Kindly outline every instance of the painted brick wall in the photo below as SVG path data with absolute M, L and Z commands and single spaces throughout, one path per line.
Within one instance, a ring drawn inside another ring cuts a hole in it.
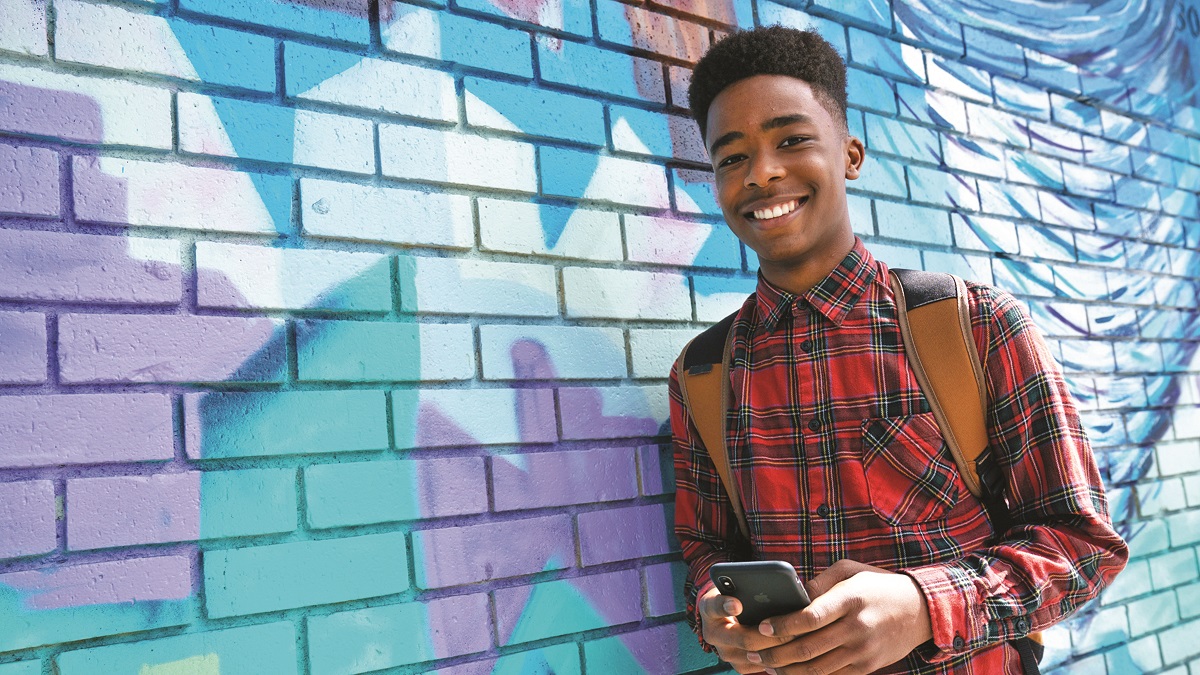
M 1005 287 L 1026 302 L 1067 371 L 1110 491 L 1113 515 L 1134 550 L 1129 569 L 1101 599 L 1049 634 L 1048 667 L 1062 673 L 1200 672 L 1200 311 L 1200 69 L 1200 3 L 1006 2 L 983 14 L 971 2 L 911 0 L 411 0 L 0 0 L 0 675 L 111 673 L 352 673 L 655 675 L 720 670 L 681 623 L 679 553 L 673 540 L 665 372 L 685 340 L 738 305 L 753 287 L 757 259 L 729 234 L 713 205 L 703 147 L 684 107 L 691 63 L 734 28 L 776 23 L 817 28 L 848 57 L 852 129 L 869 147 L 868 165 L 849 198 L 855 229 L 887 263 L 949 271 Z

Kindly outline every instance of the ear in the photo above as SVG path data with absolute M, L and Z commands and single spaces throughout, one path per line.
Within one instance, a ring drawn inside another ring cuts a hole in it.
M 865 160 L 865 147 L 861 140 L 856 137 L 851 135 L 847 135 L 845 143 L 846 170 L 845 177 L 848 180 L 856 180 L 859 176 L 860 170 Z

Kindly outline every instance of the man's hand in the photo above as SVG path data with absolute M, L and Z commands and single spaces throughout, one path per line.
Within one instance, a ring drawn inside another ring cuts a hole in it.
M 765 649 L 747 646 L 746 660 L 752 665 L 778 675 L 844 673 L 868 673 L 898 661 L 932 636 L 931 618 L 922 591 L 910 577 L 849 560 L 841 560 L 813 579 L 807 586 L 814 602 L 803 610 L 763 621 L 759 628 L 763 636 L 787 639 L 785 644 Z
M 720 658 L 731 665 L 740 674 L 759 673 L 763 670 L 763 665 L 747 661 L 747 652 L 765 650 L 782 644 L 791 638 L 780 638 L 764 636 L 755 626 L 744 627 L 733 618 L 742 612 L 742 605 L 738 599 L 721 595 L 716 588 L 712 588 L 697 600 L 702 624 L 702 634 L 705 641 L 715 647 Z

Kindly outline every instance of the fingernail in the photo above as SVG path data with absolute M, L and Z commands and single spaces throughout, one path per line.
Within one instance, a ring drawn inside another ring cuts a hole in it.
M 735 610 L 735 606 L 732 600 L 726 600 L 723 605 L 724 611 L 728 614 L 732 616 Z
M 747 652 L 746 656 L 747 660 L 753 663 L 757 664 L 762 662 L 761 656 L 754 652 Z
M 774 631 L 773 626 L 768 622 L 762 622 L 760 625 L 760 633 L 766 636 L 774 636 Z
M 764 671 L 770 675 L 777 675 L 777 672 L 773 669 L 768 668 Z

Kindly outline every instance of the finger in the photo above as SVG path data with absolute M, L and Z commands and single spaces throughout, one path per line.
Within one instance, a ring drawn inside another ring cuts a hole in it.
M 746 658 L 753 663 L 760 663 L 766 667 L 781 667 L 794 664 L 811 662 L 823 655 L 838 649 L 845 649 L 847 644 L 854 637 L 852 628 L 845 622 L 836 622 L 830 626 L 797 638 L 776 647 L 747 653 Z
M 712 595 L 707 595 L 699 600 L 699 606 L 700 612 L 705 618 L 712 619 L 718 619 L 738 616 L 742 611 L 742 604 L 735 598 L 718 594 Z
M 759 632 L 764 635 L 775 637 L 793 637 L 806 634 L 829 625 L 844 616 L 854 608 L 856 602 L 860 602 L 861 598 L 847 591 L 844 585 L 836 585 L 827 592 L 814 600 L 811 604 L 799 611 L 764 620 L 759 627 Z
M 744 626 L 729 618 L 724 618 L 705 622 L 703 633 L 705 641 L 715 646 L 724 647 L 745 651 L 757 651 L 774 647 L 784 642 L 789 638 L 778 638 L 764 636 L 752 627 Z
M 816 674 L 825 675 L 854 673 L 858 674 L 864 672 L 860 669 L 855 669 L 853 666 L 855 653 L 851 649 L 839 648 L 808 662 L 774 668 L 770 668 L 778 675 L 809 675 Z
M 853 576 L 859 572 L 875 568 L 853 560 L 843 559 L 838 561 L 809 581 L 805 585 L 812 599 L 822 596 L 838 583 Z

